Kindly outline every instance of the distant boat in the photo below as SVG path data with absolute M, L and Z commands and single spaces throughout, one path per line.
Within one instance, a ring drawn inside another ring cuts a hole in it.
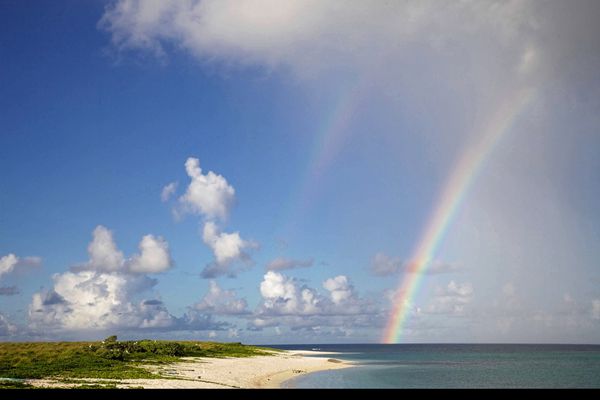
M 313 348 L 310 350 L 314 351 L 318 351 L 322 349 L 318 348 Z

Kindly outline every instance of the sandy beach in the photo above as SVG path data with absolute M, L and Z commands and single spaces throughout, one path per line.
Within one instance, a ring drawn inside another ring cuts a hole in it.
M 351 367 L 352 363 L 328 357 L 333 353 L 325 353 L 306 351 L 284 351 L 275 352 L 271 355 L 240 358 L 184 358 L 182 362 L 157 366 L 150 365 L 145 368 L 172 379 L 128 379 L 120 380 L 94 379 L 72 380 L 68 382 L 62 382 L 49 379 L 41 379 L 29 380 L 25 382 L 40 387 L 67 387 L 78 386 L 84 383 L 116 384 L 117 388 L 146 388 L 150 389 L 181 388 L 279 388 L 283 382 L 300 375 L 318 371 Z

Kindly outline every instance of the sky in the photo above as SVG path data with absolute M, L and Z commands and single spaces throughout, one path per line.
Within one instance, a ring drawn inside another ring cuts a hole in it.
M 600 343 L 600 24 L 600 4 L 596 1 L 373 1 L 298 0 L 50 1 L 29 2 L 1 0 L 0 9 L 0 340 L 96 340 L 116 333 L 120 338 L 157 338 L 233 341 L 256 344 L 417 342 Z

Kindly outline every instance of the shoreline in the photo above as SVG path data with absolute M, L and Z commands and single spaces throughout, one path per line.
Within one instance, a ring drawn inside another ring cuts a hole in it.
M 184 358 L 178 363 L 159 365 L 147 365 L 143 367 L 167 378 L 157 379 L 72 379 L 65 380 L 55 379 L 26 379 L 25 382 L 37 387 L 56 388 L 69 388 L 85 385 L 114 385 L 118 388 L 143 388 L 148 389 L 183 388 L 190 389 L 213 388 L 282 388 L 283 383 L 298 376 L 320 371 L 347 368 L 354 366 L 351 362 L 320 356 L 329 353 L 314 351 L 305 351 L 283 350 L 266 355 L 236 358 Z

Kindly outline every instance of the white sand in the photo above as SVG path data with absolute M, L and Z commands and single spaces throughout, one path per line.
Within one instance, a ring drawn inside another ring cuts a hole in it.
M 300 375 L 317 371 L 352 367 L 352 363 L 324 357 L 308 357 L 304 355 L 319 353 L 304 351 L 300 352 L 292 351 L 286 351 L 270 355 L 241 358 L 185 358 L 183 362 L 158 366 L 147 366 L 148 369 L 161 375 L 177 379 L 127 379 L 123 380 L 89 379 L 82 380 L 82 383 L 90 384 L 95 383 L 103 384 L 112 383 L 121 388 L 135 387 L 152 388 L 279 388 L 284 381 Z M 48 379 L 26 381 L 32 385 L 44 387 L 71 387 L 79 384 L 67 384 Z

